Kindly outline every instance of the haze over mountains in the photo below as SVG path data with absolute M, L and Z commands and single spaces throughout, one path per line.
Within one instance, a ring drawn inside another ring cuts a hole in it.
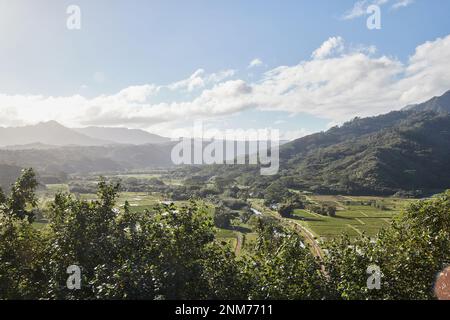
M 19 127 L 0 128 L 0 147 L 10 147 L 13 149 L 47 149 L 53 146 L 57 147 L 66 146 L 104 146 L 116 144 L 127 144 L 134 145 L 166 143 L 171 139 L 149 133 L 143 130 L 121 128 L 91 127 L 80 129 L 72 129 L 64 126 L 55 121 L 50 121 L 35 125 Z
M 357 118 L 338 127 L 295 140 L 280 147 L 280 173 L 270 178 L 261 178 L 255 171 L 251 175 L 255 181 L 273 179 L 281 181 L 290 187 L 324 193 L 357 194 L 391 194 L 403 190 L 434 190 L 450 188 L 450 91 L 440 97 L 436 97 L 424 103 L 406 107 L 402 110 L 370 118 Z M 0 149 L 0 164 L 22 167 L 33 167 L 41 173 L 47 174 L 62 173 L 85 173 L 115 171 L 142 170 L 158 167 L 173 167 L 170 155 L 174 142 L 167 142 L 168 139 L 137 130 L 103 128 L 69 129 L 55 122 L 48 122 L 29 127 L 0 129 L 0 145 L 23 145 Z M 214 174 L 244 174 L 250 170 L 242 166 L 225 166 L 220 169 L 213 169 Z M 35 143 L 33 149 L 25 144 Z
M 115 143 L 124 144 L 138 145 L 147 144 L 156 144 L 169 142 L 171 139 L 154 134 L 152 134 L 146 131 L 137 129 L 119 128 L 97 127 L 86 127 L 88 128 L 73 129 L 74 131 L 92 138 L 104 141 L 111 141 Z

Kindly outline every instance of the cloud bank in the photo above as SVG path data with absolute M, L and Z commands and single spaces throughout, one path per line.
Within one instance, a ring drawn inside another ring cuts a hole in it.
M 273 111 L 283 111 L 293 114 L 304 113 L 327 119 L 334 123 L 340 123 L 356 116 L 371 116 L 397 109 L 409 104 L 421 102 L 450 89 L 450 35 L 419 45 L 406 62 L 384 55 L 375 55 L 376 49 L 372 46 L 349 47 L 341 37 L 333 37 L 324 42 L 312 55 L 310 59 L 291 66 L 279 66 L 264 73 L 258 81 L 250 82 L 238 78 L 235 70 L 226 70 L 208 74 L 201 68 L 186 79 L 166 85 L 147 84 L 127 87 L 115 94 L 89 98 L 79 95 L 58 97 L 38 95 L 16 95 L 0 94 L 0 126 L 15 126 L 36 123 L 42 121 L 55 120 L 72 127 L 94 125 L 139 127 L 160 133 L 194 119 L 220 119 L 249 109 Z M 189 93 L 190 98 L 169 100 L 155 103 L 154 98 L 165 92 Z

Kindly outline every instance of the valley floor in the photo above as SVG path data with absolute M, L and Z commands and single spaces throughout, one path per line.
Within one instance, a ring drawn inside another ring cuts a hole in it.
M 247 201 L 253 210 L 259 214 L 277 219 L 282 224 L 301 234 L 311 247 L 315 255 L 321 257 L 320 243 L 325 240 L 335 238 L 343 234 L 354 237 L 364 234 L 373 238 L 381 229 L 389 224 L 393 218 L 399 214 L 411 200 L 388 197 L 334 196 L 324 195 L 306 195 L 309 201 L 319 204 L 332 204 L 337 208 L 336 217 L 323 216 L 304 209 L 296 209 L 290 218 L 283 218 L 275 211 L 265 206 L 263 199 L 251 199 Z M 231 227 L 227 229 L 217 229 L 217 236 L 218 240 L 226 243 L 239 255 L 245 254 L 246 250 L 253 246 L 257 238 L 257 234 L 254 225 L 250 223 L 242 223 L 239 219 L 235 219 Z M 127 200 L 132 211 L 152 210 L 156 204 L 168 202 L 167 198 L 162 194 L 151 192 L 122 192 L 117 203 L 120 210 Z M 44 191 L 40 192 L 40 202 L 42 207 L 51 200 L 57 192 L 69 192 L 69 186 L 65 184 L 49 184 Z M 209 213 L 213 217 L 215 205 L 207 200 L 203 200 L 198 203 Z M 78 195 L 82 199 L 90 200 L 95 199 L 96 195 L 87 193 Z M 141 175 L 137 174 L 132 176 L 141 179 L 150 179 L 156 176 L 146 174 Z M 38 227 L 42 227 L 47 223 L 43 217 L 34 224 Z M 188 201 L 168 201 L 180 207 Z M 181 181 L 164 181 L 169 184 L 180 184 Z

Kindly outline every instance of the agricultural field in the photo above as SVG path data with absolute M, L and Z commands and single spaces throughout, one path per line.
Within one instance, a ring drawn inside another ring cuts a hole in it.
M 235 252 L 238 255 L 244 254 L 247 248 L 256 241 L 256 233 L 252 231 L 252 226 L 242 223 L 237 219 L 233 221 L 233 227 L 230 229 L 223 229 L 217 228 L 217 240 L 230 246 Z M 163 195 L 158 193 L 142 192 L 120 192 L 117 202 L 117 207 L 122 210 L 126 202 L 130 203 L 130 211 L 134 212 L 147 210 L 151 211 L 157 205 L 163 203 L 173 203 L 177 206 L 187 205 L 189 201 L 170 201 Z M 55 194 L 62 192 L 69 192 L 69 185 L 65 184 L 48 184 L 45 189 L 39 191 L 39 199 L 40 207 L 44 208 L 48 203 L 54 199 Z M 130 178 L 144 179 L 161 178 L 161 175 L 151 174 L 134 174 L 132 175 L 119 175 L 109 176 L 106 178 L 119 178 L 123 179 Z M 205 210 L 212 220 L 214 211 L 214 205 L 200 199 L 197 204 Z M 79 199 L 86 200 L 95 200 L 98 195 L 91 193 L 76 194 Z M 47 222 L 44 218 L 38 220 L 33 224 L 37 228 L 43 228 Z M 181 184 L 181 181 L 172 180 L 168 181 L 164 178 L 164 183 L 169 184 Z M 89 181 L 95 184 L 95 180 Z
M 337 207 L 336 217 L 323 216 L 306 210 L 298 209 L 294 211 L 293 219 L 312 232 L 316 237 L 321 239 L 334 238 L 342 234 L 352 237 L 364 234 L 371 237 L 375 236 L 381 229 L 391 223 L 392 219 L 400 213 L 412 200 L 401 199 L 388 197 L 360 197 L 354 196 L 350 197 L 338 196 L 310 196 L 309 199 L 317 203 L 324 203 L 333 204 Z
M 258 210 L 261 214 L 279 219 L 282 223 L 295 229 L 301 228 L 303 234 L 308 236 L 312 242 L 335 238 L 343 234 L 354 237 L 364 234 L 373 238 L 383 227 L 388 225 L 405 207 L 411 200 L 387 197 L 315 195 L 308 193 L 302 193 L 308 202 L 319 205 L 329 205 L 336 208 L 336 216 L 324 216 L 305 209 L 295 209 L 291 218 L 281 218 L 277 212 L 264 206 L 264 199 L 251 199 L 247 201 L 252 208 Z M 232 226 L 228 229 L 217 228 L 217 239 L 233 248 L 237 255 L 242 255 L 254 244 L 257 238 L 254 225 L 244 223 L 238 217 L 232 221 Z M 187 205 L 188 201 L 170 201 L 164 193 L 154 192 L 121 192 L 117 202 L 117 207 L 122 210 L 126 201 L 130 204 L 130 211 L 137 211 L 152 210 L 157 204 L 173 202 L 177 206 Z M 146 180 L 159 179 L 167 185 L 183 185 L 183 179 L 175 179 L 166 172 L 155 172 L 153 173 L 140 173 L 107 175 L 106 179 L 137 179 L 144 184 Z M 50 184 L 38 194 L 43 208 L 59 192 L 70 192 L 69 184 Z M 198 200 L 198 202 L 213 220 L 215 205 L 207 200 Z M 80 183 L 87 185 L 95 185 L 98 180 L 98 176 L 78 177 Z M 75 196 L 85 200 L 96 200 L 96 194 L 90 193 L 80 193 Z M 36 227 L 42 228 L 46 223 L 45 218 L 36 222 Z
M 149 181 L 153 179 L 158 179 L 163 181 L 166 185 L 179 186 L 183 184 L 183 180 L 171 177 L 168 176 L 168 172 L 162 171 L 161 172 L 149 173 L 130 173 L 106 175 L 105 178 L 109 179 L 114 178 L 120 179 L 121 180 L 132 179 L 136 179 L 144 181 L 148 180 Z

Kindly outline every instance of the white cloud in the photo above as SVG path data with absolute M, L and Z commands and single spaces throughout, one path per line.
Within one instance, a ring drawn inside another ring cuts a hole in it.
M 390 7 L 393 9 L 397 9 L 401 8 L 406 7 L 414 3 L 414 0 L 399 0 Z
M 188 78 L 174 83 L 168 86 L 171 90 L 178 90 L 183 89 L 188 91 L 192 91 L 196 89 L 201 88 L 205 86 L 205 82 L 203 78 L 205 73 L 206 72 L 202 69 L 198 69 Z
M 387 4 L 391 2 L 390 0 L 359 0 L 354 3 L 352 8 L 345 13 L 341 18 L 344 20 L 349 20 L 364 16 L 368 14 L 367 11 L 368 7 L 372 5 L 382 6 Z M 415 1 L 413 0 L 395 0 L 395 2 L 391 5 L 391 9 L 397 9 L 409 6 Z
M 198 69 L 188 78 L 171 84 L 166 87 L 172 90 L 184 90 L 189 92 L 206 87 L 208 85 L 221 82 L 222 81 L 235 75 L 235 70 L 230 70 L 232 69 L 220 71 L 218 73 L 214 73 L 207 75 L 204 69 Z
M 368 6 L 366 0 L 361 0 L 363 1 L 358 1 L 354 4 L 353 8 L 346 12 L 342 17 L 342 19 L 347 20 L 356 18 L 362 16 L 366 14 L 367 6 Z
M 367 50 L 345 47 L 343 39 L 334 42 L 342 44 L 342 49 L 337 52 L 324 49 L 314 51 L 321 59 L 310 59 L 293 66 L 281 66 L 267 72 L 254 83 L 228 79 L 233 72 L 220 72 L 207 75 L 202 69 L 196 72 L 182 85 L 178 84 L 177 89 L 181 90 L 200 89 L 193 98 L 177 99 L 170 99 L 157 103 L 150 102 L 165 86 L 150 84 L 125 88 L 117 93 L 89 98 L 79 95 L 57 97 L 37 95 L 14 95 L 0 94 L 0 125 L 6 126 L 27 124 L 50 120 L 56 120 L 69 126 L 101 125 L 139 127 L 163 133 L 188 121 L 199 119 L 220 119 L 250 109 L 261 110 L 284 111 L 292 114 L 305 113 L 326 119 L 333 123 L 340 123 L 356 116 L 371 116 L 397 109 L 409 104 L 421 102 L 450 89 L 450 78 L 447 73 L 450 68 L 450 36 L 421 44 L 405 63 L 389 56 L 375 55 L 374 48 Z M 328 39 L 320 48 L 335 48 Z M 361 46 L 358 48 L 372 48 L 369 46 Z
M 140 86 L 133 86 L 127 87 L 127 88 L 120 91 L 116 96 L 119 99 L 131 102 L 136 102 L 143 103 L 147 101 L 150 96 L 156 95 L 160 90 L 162 88 L 154 85 L 142 85 Z
M 322 59 L 326 58 L 335 53 L 340 53 L 343 51 L 344 47 L 344 42 L 342 38 L 340 37 L 331 37 L 321 45 L 318 49 L 313 52 L 312 57 L 314 59 Z
M 253 59 L 250 63 L 249 62 L 248 68 L 252 68 L 260 66 L 263 64 L 262 60 L 258 58 Z
M 229 69 L 228 70 L 224 70 L 219 72 L 210 74 L 207 78 L 206 81 L 207 84 L 210 84 L 222 82 L 223 80 L 228 79 L 234 76 L 236 72 L 235 70 Z

